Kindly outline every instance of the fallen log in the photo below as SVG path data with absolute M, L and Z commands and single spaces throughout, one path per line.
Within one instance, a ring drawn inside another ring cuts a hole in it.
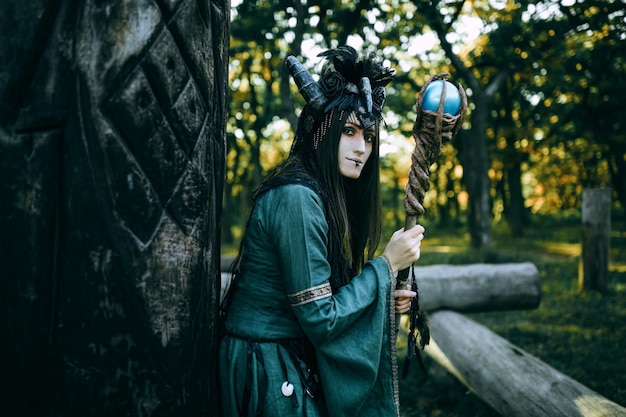
M 502 415 L 509 417 L 547 416 L 552 417 L 609 417 L 626 416 L 626 409 L 572 379 L 494 333 L 487 328 L 456 312 L 441 310 L 430 315 L 431 340 L 425 351 L 479 397 Z
M 533 309 L 539 305 L 541 296 L 539 274 L 535 265 L 529 262 L 524 263 L 494 264 L 474 264 L 457 266 L 445 265 L 439 265 L 415 267 L 415 273 L 420 295 L 420 306 L 423 310 L 430 311 L 441 309 L 448 309 L 464 312 L 484 312 L 500 310 Z
M 476 264 L 457 266 L 439 265 L 415 267 L 415 273 L 420 295 L 420 305 L 423 310 L 430 311 L 441 309 L 451 309 L 462 312 L 483 312 L 503 310 L 534 309 L 540 304 L 540 287 L 539 274 L 535 265 L 531 263 L 510 263 L 508 264 Z M 222 272 L 221 277 L 221 300 L 230 285 L 230 273 Z M 233 259 L 222 257 L 222 271 L 226 271 L 230 265 Z

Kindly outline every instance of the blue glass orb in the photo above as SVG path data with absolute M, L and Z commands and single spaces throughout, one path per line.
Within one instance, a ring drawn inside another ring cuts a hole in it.
M 436 80 L 429 84 L 425 92 L 422 107 L 425 110 L 436 112 L 438 108 L 443 89 L 444 81 L 442 80 Z M 460 93 L 456 86 L 445 80 L 446 90 L 446 95 L 444 100 L 443 113 L 454 116 L 458 114 L 461 104 L 461 98 Z

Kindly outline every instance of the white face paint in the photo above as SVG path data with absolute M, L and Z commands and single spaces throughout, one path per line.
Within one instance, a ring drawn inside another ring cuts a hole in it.
M 364 166 L 371 155 L 376 136 L 376 132 L 372 130 L 364 130 L 361 123 L 353 112 L 348 118 L 343 128 L 339 143 L 338 152 L 338 158 L 339 170 L 342 175 L 349 178 L 356 179 L 360 176 Z

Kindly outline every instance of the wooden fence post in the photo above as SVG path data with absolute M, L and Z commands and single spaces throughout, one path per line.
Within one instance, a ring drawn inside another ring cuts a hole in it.
M 611 190 L 607 188 L 596 188 L 583 190 L 582 213 L 582 255 L 579 267 L 579 291 L 591 290 L 606 291 L 608 284 L 608 273 L 610 230 L 610 214 Z

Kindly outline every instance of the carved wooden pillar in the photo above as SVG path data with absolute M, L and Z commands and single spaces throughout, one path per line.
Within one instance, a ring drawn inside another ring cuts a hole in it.
M 223 185 L 229 22 L 229 0 L 32 0 L 3 0 L 0 9 L 4 24 L 0 26 L 0 332 L 0 396 L 3 408 L 37 416 L 97 416 L 217 415 L 216 354 L 216 324 L 219 283 L 220 208 Z

